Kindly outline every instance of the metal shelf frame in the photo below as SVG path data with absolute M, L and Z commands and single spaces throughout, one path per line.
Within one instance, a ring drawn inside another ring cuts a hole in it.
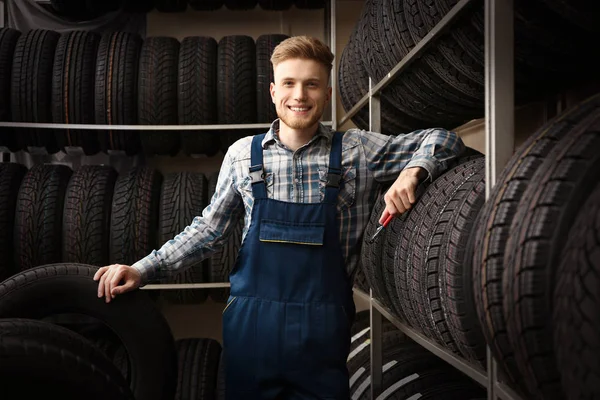
M 500 173 L 512 155 L 514 144 L 514 25 L 513 21 L 514 9 L 514 0 L 485 0 L 485 128 L 486 150 L 486 199 L 487 199 Z M 382 317 L 386 318 L 411 339 L 462 372 L 487 389 L 487 400 L 522 400 L 518 394 L 498 380 L 497 364 L 488 346 L 487 351 L 487 372 L 479 366 L 469 362 L 446 349 L 408 326 L 397 318 L 372 295 L 372 291 L 367 294 L 355 288 L 354 293 L 368 302 L 370 310 L 371 340 L 371 399 L 376 399 L 382 392 Z M 369 92 L 359 100 L 339 122 L 338 126 L 344 124 L 364 106 L 369 105 L 369 122 L 371 131 L 380 132 L 381 124 L 381 115 L 380 102 L 381 91 L 397 77 L 443 33 L 475 1 L 471 0 L 460 0 L 442 19 L 377 85 L 369 78 Z

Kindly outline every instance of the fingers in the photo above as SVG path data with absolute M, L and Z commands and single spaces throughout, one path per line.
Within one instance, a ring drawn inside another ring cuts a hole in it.
M 126 270 L 127 266 L 115 264 L 109 266 L 100 268 L 94 276 L 94 280 L 99 280 L 98 287 L 98 292 L 97 294 L 99 298 L 105 297 L 105 300 L 108 304 L 117 294 L 125 292 L 117 289 L 121 281 L 126 275 Z M 127 282 L 128 286 L 133 286 L 134 282 Z
M 386 207 L 383 212 L 379 220 L 379 224 L 383 224 L 383 223 L 387 218 L 390 214 L 390 213 Z
M 382 223 L 389 214 L 395 215 L 404 213 L 412 208 L 412 206 L 416 201 L 414 190 L 408 187 L 403 187 L 399 188 L 391 188 L 384 197 L 386 205 L 386 208 L 378 223 Z

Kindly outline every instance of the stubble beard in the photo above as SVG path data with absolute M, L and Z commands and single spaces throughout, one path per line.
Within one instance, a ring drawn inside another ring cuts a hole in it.
M 306 129 L 313 126 L 321 119 L 322 113 L 317 110 L 308 118 L 296 118 L 287 116 L 286 112 L 281 112 L 277 110 L 278 117 L 284 124 L 290 128 L 295 129 Z

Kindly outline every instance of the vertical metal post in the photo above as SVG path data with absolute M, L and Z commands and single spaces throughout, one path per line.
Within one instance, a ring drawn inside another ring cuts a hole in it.
M 370 398 L 375 399 L 382 391 L 382 379 L 383 381 L 382 370 L 383 363 L 382 354 L 382 314 L 373 306 L 373 292 L 370 288 L 370 338 L 371 342 L 370 347 L 370 356 L 371 362 L 370 366 L 371 386 Z
M 338 80 L 338 58 L 336 55 L 337 48 L 336 43 L 337 38 L 336 31 L 336 0 L 330 0 L 330 27 L 329 44 L 331 52 L 334 54 L 333 66 L 331 76 L 332 97 L 331 98 L 331 113 L 332 129 L 337 131 L 337 102 Z
M 486 95 L 486 197 L 495 183 L 498 176 L 512 155 L 514 148 L 514 39 L 513 0 L 485 0 L 485 37 Z
M 382 315 L 373 305 L 373 293 L 371 288 L 370 293 L 371 343 L 371 399 L 375 399 L 382 391 L 382 336 Z M 381 132 L 381 119 L 380 98 L 379 94 L 373 95 L 372 90 L 375 84 L 370 76 L 369 79 L 369 128 L 371 132 Z
M 514 19 L 513 0 L 485 0 L 485 67 L 486 83 L 485 87 L 486 97 L 486 199 L 488 198 L 498 176 L 512 155 L 514 148 Z M 488 392 L 488 400 L 496 400 L 497 365 L 488 346 L 487 352 Z
M 5 1 L 1 0 L 0 1 L 0 28 L 2 28 L 6 27 L 6 17 L 7 13 L 6 10 L 6 6 Z

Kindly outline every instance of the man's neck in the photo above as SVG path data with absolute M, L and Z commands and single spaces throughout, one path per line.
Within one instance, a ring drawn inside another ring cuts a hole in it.
M 291 150 L 295 151 L 309 142 L 315 136 L 318 131 L 318 124 L 312 128 L 301 130 L 297 130 L 288 127 L 281 123 L 278 136 L 281 143 Z

